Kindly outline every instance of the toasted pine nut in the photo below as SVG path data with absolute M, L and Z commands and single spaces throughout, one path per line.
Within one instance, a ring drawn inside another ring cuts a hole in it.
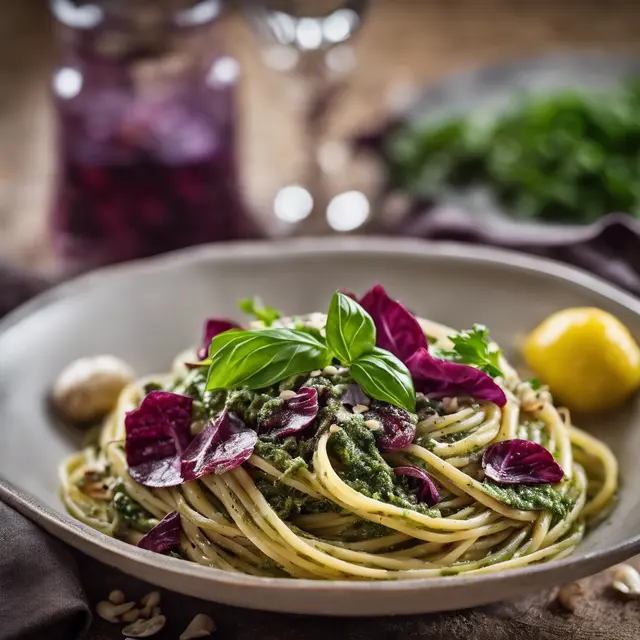
M 135 602 L 124 603 L 119 605 L 115 605 L 108 601 L 100 601 L 96 607 L 96 612 L 100 617 L 109 622 L 115 623 L 119 622 L 119 616 L 134 608 L 135 606 Z
M 613 588 L 622 593 L 629 596 L 640 596 L 640 575 L 636 569 L 630 565 L 626 564 L 620 564 L 613 568 L 613 580 L 612 584 Z
M 360 404 L 358 404 L 354 406 L 352 410 L 354 414 L 361 414 L 366 412 L 369 411 L 369 406 Z
M 210 616 L 203 614 L 197 614 L 189 624 L 183 633 L 179 636 L 179 640 L 191 640 L 211 635 L 216 628 L 213 620 Z
M 331 365 L 327 365 L 322 371 L 322 375 L 323 374 L 326 376 L 333 376 L 337 374 L 338 370 L 335 366 Z
M 570 612 L 575 611 L 578 599 L 584 594 L 584 589 L 581 583 L 577 582 L 571 582 L 561 587 L 557 595 L 557 599 L 564 609 Z
M 125 594 L 120 590 L 114 590 L 109 593 L 108 599 L 112 604 L 117 605 L 123 604 L 125 601 Z
M 120 616 L 120 621 L 127 623 L 132 623 L 138 620 L 140 616 L 140 608 L 133 608 Z
M 291 390 L 284 390 L 279 394 L 279 398 L 286 401 L 291 399 L 297 395 L 295 391 Z
M 149 637 L 157 633 L 164 628 L 166 621 L 166 616 L 160 615 L 147 620 L 143 619 L 140 619 L 124 627 L 122 630 L 123 635 L 135 638 Z

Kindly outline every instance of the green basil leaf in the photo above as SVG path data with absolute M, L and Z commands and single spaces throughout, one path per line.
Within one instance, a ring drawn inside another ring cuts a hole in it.
M 259 297 L 255 296 L 255 297 L 241 300 L 238 304 L 240 310 L 249 315 L 254 315 L 257 319 L 261 321 L 268 327 L 272 325 L 274 321 L 282 317 L 282 313 L 278 310 L 272 307 L 265 305 Z
M 411 412 L 415 412 L 416 398 L 412 377 L 408 369 L 399 359 L 389 352 L 376 347 L 372 352 L 361 357 L 351 363 L 350 368 L 351 375 L 356 382 L 360 384 L 365 393 L 374 399 L 390 403 Z
M 255 389 L 267 387 L 294 375 L 322 368 L 331 362 L 331 358 L 326 345 L 308 333 L 291 329 L 266 329 L 262 330 L 243 331 L 239 330 L 222 333 L 212 340 L 210 351 L 211 362 L 206 389 L 234 389 L 244 387 Z
M 339 359 L 342 364 L 347 365 L 361 356 L 372 351 L 375 347 L 376 333 L 374 322 L 370 315 L 356 302 L 349 297 L 337 292 L 332 298 L 326 322 L 326 337 L 327 345 L 332 353 Z

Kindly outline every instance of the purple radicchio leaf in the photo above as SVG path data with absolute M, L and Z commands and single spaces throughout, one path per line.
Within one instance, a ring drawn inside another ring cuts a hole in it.
M 193 399 L 189 397 L 162 391 L 152 391 L 143 400 L 138 409 L 127 413 L 125 420 L 126 439 L 125 450 L 130 475 L 138 483 L 152 487 L 166 487 L 179 485 L 182 481 L 180 474 L 180 455 L 188 447 L 191 438 L 190 429 Z
M 350 406 L 363 405 L 369 406 L 370 399 L 363 391 L 359 384 L 355 383 L 348 383 L 343 385 L 344 389 L 338 399 L 339 403 Z
M 475 399 L 493 402 L 499 406 L 504 406 L 507 400 L 504 391 L 494 381 L 490 376 L 476 368 L 468 365 L 450 362 L 433 357 L 425 347 L 417 351 L 407 360 L 406 364 L 413 378 L 416 391 L 422 392 L 429 397 L 436 398 L 462 396 L 468 396 Z
M 376 432 L 376 443 L 379 449 L 383 451 L 391 451 L 403 449 L 410 445 L 415 437 L 416 427 L 410 420 L 410 415 L 404 410 L 398 407 L 384 403 L 377 402 L 372 404 L 372 408 L 377 414 L 377 419 L 381 422 L 382 428 Z
M 363 296 L 359 303 L 371 316 L 376 327 L 376 342 L 377 346 L 390 352 L 404 362 L 418 349 L 427 347 L 427 340 L 416 318 L 400 303 L 390 298 L 382 286 L 378 284 Z
M 204 329 L 202 344 L 197 353 L 197 357 L 200 361 L 206 359 L 208 355 L 211 342 L 213 338 L 222 333 L 231 329 L 238 328 L 241 326 L 229 320 L 216 318 L 211 318 L 206 321 Z
M 269 418 L 264 426 L 269 434 L 277 438 L 282 438 L 300 433 L 313 423 L 319 411 L 318 394 L 317 389 L 310 387 L 302 387 L 292 398 L 285 400 L 283 408 L 274 412 Z
M 181 527 L 181 521 L 180 514 L 176 511 L 172 511 L 165 516 L 160 522 L 141 538 L 137 545 L 139 547 L 157 553 L 163 554 L 178 549 L 180 545 Z
M 181 457 L 181 474 L 184 482 L 189 482 L 197 479 L 208 473 L 222 474 L 241 465 L 252 455 L 257 439 L 255 431 L 248 429 L 238 417 L 224 410 L 213 423 L 205 427 L 194 439 Z
M 439 502 L 440 496 L 438 491 L 434 483 L 428 474 L 422 468 L 407 465 L 393 468 L 395 474 L 411 477 L 417 481 L 418 489 L 416 496 L 419 502 L 427 503 L 430 506 L 434 506 Z
M 496 443 L 486 448 L 482 460 L 482 466 L 487 477 L 496 482 L 504 484 L 555 484 L 563 478 L 564 472 L 548 450 L 535 442 L 519 439 L 513 439 Z

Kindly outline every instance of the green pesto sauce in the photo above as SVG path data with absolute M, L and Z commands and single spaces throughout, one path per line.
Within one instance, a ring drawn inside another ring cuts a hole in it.
M 124 533 L 123 529 L 132 529 L 142 533 L 146 533 L 152 529 L 158 522 L 156 518 L 130 497 L 121 483 L 116 488 L 112 502 L 112 508 L 119 516 L 123 527 L 117 533 Z
M 482 486 L 488 493 L 510 507 L 522 510 L 546 510 L 550 512 L 557 518 L 565 518 L 574 505 L 574 501 L 561 492 L 557 486 L 551 485 L 499 485 L 486 479 Z
M 351 414 L 344 411 L 337 411 L 336 420 L 341 430 L 331 435 L 329 443 L 329 452 L 339 463 L 339 477 L 353 489 L 366 496 L 385 503 L 431 515 L 436 515 L 437 511 L 418 501 L 410 490 L 406 476 L 397 476 L 383 458 L 377 448 L 374 433 L 364 425 L 365 417 L 361 415 Z
M 362 520 L 355 524 L 346 531 L 342 533 L 341 538 L 349 542 L 353 542 L 378 538 L 379 538 L 394 532 L 393 531 L 382 525 L 373 522 Z
M 255 454 L 268 461 L 282 473 L 294 474 L 300 469 L 311 465 L 318 440 L 334 423 L 343 428 L 331 436 L 329 443 L 330 454 L 336 462 L 341 479 L 354 489 L 366 496 L 401 508 L 431 515 L 439 515 L 438 511 L 418 502 L 408 477 L 395 475 L 378 450 L 374 433 L 364 425 L 365 420 L 380 419 L 375 407 L 382 403 L 371 402 L 371 410 L 363 415 L 356 415 L 347 410 L 338 400 L 344 390 L 344 384 L 352 382 L 347 371 L 331 376 L 294 376 L 270 388 L 256 391 L 247 389 L 206 391 L 207 368 L 203 367 L 190 371 L 172 385 L 172 391 L 194 397 L 195 417 L 208 420 L 224 409 L 237 415 L 250 427 L 258 431 L 259 439 L 254 450 Z M 278 439 L 261 432 L 273 414 L 283 408 L 285 402 L 278 397 L 282 390 L 298 388 L 302 386 L 312 387 L 325 392 L 329 390 L 326 406 L 319 411 L 311 437 Z M 266 478 L 262 478 L 260 488 L 277 511 L 290 516 L 300 513 L 308 513 L 313 508 L 303 497 L 279 482 L 268 487 Z M 437 403 L 420 396 L 418 400 L 419 409 L 424 417 L 437 412 Z M 402 418 L 415 424 L 418 419 L 416 415 L 403 413 Z M 372 528 L 368 527 L 365 536 L 371 538 Z M 386 411 L 403 411 L 394 407 L 387 407 Z
M 299 515 L 329 512 L 335 512 L 340 509 L 330 501 L 322 500 L 317 500 L 296 490 L 276 480 L 258 469 L 253 471 L 255 485 L 270 505 L 282 519 L 292 518 Z

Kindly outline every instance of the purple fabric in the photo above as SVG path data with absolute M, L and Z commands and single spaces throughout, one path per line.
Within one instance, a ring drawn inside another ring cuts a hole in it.
M 640 222 L 627 214 L 613 213 L 590 225 L 577 227 L 524 224 L 507 221 L 493 216 L 468 212 L 460 208 L 446 206 L 430 208 L 414 205 L 413 211 L 390 233 L 430 239 L 453 240 L 517 250 L 567 263 L 586 270 L 640 297 Z

